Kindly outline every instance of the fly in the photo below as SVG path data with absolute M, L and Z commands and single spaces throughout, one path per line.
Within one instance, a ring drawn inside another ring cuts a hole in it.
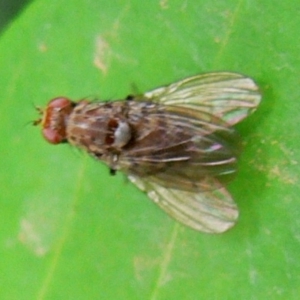
M 44 110 L 40 110 L 41 118 L 33 123 L 36 125 L 41 124 L 43 137 L 51 144 L 68 143 L 84 150 L 97 159 L 106 163 L 112 174 L 119 170 L 123 171 L 136 186 L 145 192 L 159 207 L 176 220 L 196 230 L 209 233 L 220 233 L 226 231 L 236 223 L 238 216 L 238 208 L 224 185 L 236 174 L 238 154 L 238 136 L 233 126 L 255 111 L 261 100 L 261 95 L 255 82 L 250 78 L 240 74 L 228 72 L 216 72 L 203 74 L 181 80 L 170 85 L 158 88 L 140 95 L 129 96 L 124 100 L 105 102 L 93 102 L 85 100 L 76 102 L 64 97 L 52 99 Z

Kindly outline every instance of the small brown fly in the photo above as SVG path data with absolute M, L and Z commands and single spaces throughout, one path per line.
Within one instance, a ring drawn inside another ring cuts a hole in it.
M 172 217 L 182 223 L 196 230 L 209 233 L 221 233 L 232 227 L 238 218 L 238 208 L 224 185 L 234 174 L 237 168 L 238 146 L 238 135 L 232 127 L 253 112 L 260 103 L 261 97 L 258 87 L 252 79 L 237 73 L 217 72 L 199 75 L 185 79 L 164 87 L 157 88 L 142 95 L 130 96 L 123 100 L 104 102 L 92 102 L 85 100 L 75 102 L 63 97 L 56 98 L 50 101 L 45 109 L 40 111 L 42 117 L 33 124 L 41 124 L 44 137 L 50 144 L 69 143 L 86 151 L 109 166 L 112 174 L 119 170 L 127 174 L 129 179 L 148 195 L 156 204 Z

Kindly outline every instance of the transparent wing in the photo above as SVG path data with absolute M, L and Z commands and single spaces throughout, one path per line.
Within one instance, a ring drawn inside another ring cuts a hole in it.
M 144 97 L 148 98 L 149 100 L 167 105 L 173 105 L 191 108 L 197 111 L 206 112 L 223 120 L 231 126 L 239 122 L 253 112 L 261 101 L 261 95 L 257 86 L 253 79 L 240 74 L 227 72 L 217 72 L 215 73 L 207 73 L 187 78 L 164 87 L 161 87 L 145 93 Z
M 156 204 L 170 216 L 185 225 L 195 230 L 208 233 L 221 233 L 227 230 L 233 226 L 237 220 L 238 216 L 238 209 L 231 196 L 224 187 L 207 192 L 198 193 L 185 191 L 172 188 L 166 188 L 146 178 L 142 178 L 132 175 L 128 175 L 129 179 L 139 188 L 147 193 L 148 197 L 153 200 Z M 220 186 L 217 182 L 216 185 Z

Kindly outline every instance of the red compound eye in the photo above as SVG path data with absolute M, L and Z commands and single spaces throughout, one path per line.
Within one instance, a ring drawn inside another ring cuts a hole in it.
M 63 97 L 57 97 L 59 98 L 55 98 L 51 100 L 50 100 L 47 106 L 47 108 L 63 109 L 67 107 L 73 106 L 73 102 L 67 98 Z
M 44 111 L 41 124 L 42 124 L 42 132 L 44 137 L 49 143 L 54 144 L 58 144 L 67 141 L 66 130 L 68 118 L 74 107 L 75 103 L 68 99 L 69 98 L 60 97 L 51 100 Z

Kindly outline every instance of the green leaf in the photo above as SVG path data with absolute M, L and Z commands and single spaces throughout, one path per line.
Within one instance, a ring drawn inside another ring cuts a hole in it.
M 299 5 L 281 1 L 191 1 L 167 0 L 143 2 L 134 0 L 104 1 L 73 0 L 68 2 L 41 0 L 32 3 L 0 37 L 0 114 L 1 118 L 0 169 L 0 242 L 0 299 L 270 299 L 299 299 L 300 274 L 299 245 L 300 241 L 299 194 L 299 95 L 300 47 L 297 39 L 299 28 Z M 142 92 L 198 73 L 223 70 L 240 72 L 254 77 L 262 89 L 263 101 L 257 112 L 237 127 L 245 143 L 238 176 L 229 188 L 240 208 L 240 219 L 235 228 L 222 235 L 206 235 L 187 229 L 168 217 L 153 204 L 121 174 L 111 178 L 107 167 L 67 145 L 50 146 L 42 138 L 39 129 L 27 124 L 39 117 L 33 106 L 44 106 L 50 98 L 64 95 L 74 99 L 89 98 L 112 99 L 122 98 L 137 91 Z

